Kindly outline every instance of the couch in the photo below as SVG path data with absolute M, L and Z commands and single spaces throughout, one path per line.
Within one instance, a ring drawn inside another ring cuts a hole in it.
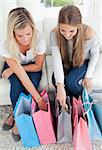
M 39 30 L 43 33 L 44 33 L 46 38 L 47 48 L 45 62 L 43 68 L 43 73 L 39 88 L 40 91 L 44 89 L 44 88 L 48 86 L 48 90 L 51 92 L 55 90 L 52 84 L 52 83 L 51 79 L 53 70 L 52 63 L 52 57 L 50 48 L 49 35 L 50 32 L 53 27 L 55 27 L 57 23 L 57 18 L 52 17 L 54 18 L 49 17 L 51 18 L 45 18 L 42 20 L 35 20 L 36 25 Z M 100 47 L 100 54 L 99 59 L 96 66 L 93 79 L 93 89 L 98 90 L 102 89 L 102 57 L 102 38 L 101 40 L 102 32 L 100 35 L 100 30 L 102 26 L 102 20 L 101 22 L 102 18 L 96 18 L 96 20 L 94 23 L 94 18 L 91 17 L 87 18 L 89 17 L 83 19 L 84 22 L 92 26 L 93 26 L 96 31 L 98 35 Z M 8 79 L 5 79 L 0 76 L 0 100 L 0 105 L 7 105 L 11 104 L 10 99 L 9 92 L 10 94 L 10 84 Z M 0 56 L 0 75 L 3 67 L 3 60 Z M 0 37 L 1 39 L 1 34 Z

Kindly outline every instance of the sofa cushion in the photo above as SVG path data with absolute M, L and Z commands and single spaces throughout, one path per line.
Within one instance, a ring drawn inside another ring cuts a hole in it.
M 57 23 L 57 18 L 44 18 L 43 25 L 43 31 L 45 35 L 46 38 L 47 48 L 46 54 L 49 55 L 47 54 L 51 54 L 50 45 L 50 33 L 52 30 L 52 29 L 56 27 Z
M 47 74 L 47 78 L 49 86 L 50 91 L 53 91 L 54 89 L 54 87 L 52 83 L 52 75 L 53 71 L 52 60 L 52 55 L 47 55 L 46 58 L 46 66 Z
M 9 104 L 7 105 L 11 104 L 10 98 L 9 94 L 10 96 L 10 84 L 8 79 L 1 78 L 0 81 L 0 105 L 4 105 L 7 104 L 5 105 Z
M 35 22 L 36 27 L 42 34 L 43 32 L 43 21 L 41 20 L 34 20 Z

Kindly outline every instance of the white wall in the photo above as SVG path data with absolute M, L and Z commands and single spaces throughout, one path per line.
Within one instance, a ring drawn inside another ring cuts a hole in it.
M 102 0 L 83 0 L 83 9 L 82 7 L 83 15 L 84 19 L 83 20 L 84 22 L 92 26 L 96 32 L 99 39 L 99 41 L 101 49 L 102 49 Z
M 57 17 L 58 15 L 58 13 L 60 9 L 60 7 L 58 8 L 47 8 L 41 7 L 39 4 L 39 7 L 36 7 L 35 5 L 35 1 L 33 0 L 25 0 L 27 1 L 23 0 L 4 0 L 0 1 L 0 39 L 3 38 L 1 39 L 6 39 L 6 34 L 7 18 L 8 14 L 10 10 L 16 7 L 24 7 L 31 13 L 33 17 L 35 22 L 39 22 L 38 21 L 40 22 L 44 19 L 42 18 L 49 17 Z M 41 26 L 40 23 L 39 25 Z M 40 26 L 39 28 L 41 28 Z M 38 24 L 37 25 L 38 27 Z

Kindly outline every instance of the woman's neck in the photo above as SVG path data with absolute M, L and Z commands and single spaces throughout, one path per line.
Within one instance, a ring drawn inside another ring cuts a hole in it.
M 30 48 L 30 46 L 28 45 L 19 45 L 20 52 L 24 54 L 25 56 L 26 54 L 26 53 Z

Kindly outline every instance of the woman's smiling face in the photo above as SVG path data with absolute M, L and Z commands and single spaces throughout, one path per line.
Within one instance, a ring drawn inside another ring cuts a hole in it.
M 60 26 L 60 33 L 64 36 L 66 40 L 69 40 L 73 38 L 77 33 L 78 27 L 66 24 L 60 23 L 59 28 Z
M 28 24 L 22 29 L 17 29 L 14 31 L 16 40 L 17 40 L 18 44 L 26 46 L 26 45 L 30 44 L 32 38 L 33 30 L 32 32 L 32 27 Z

